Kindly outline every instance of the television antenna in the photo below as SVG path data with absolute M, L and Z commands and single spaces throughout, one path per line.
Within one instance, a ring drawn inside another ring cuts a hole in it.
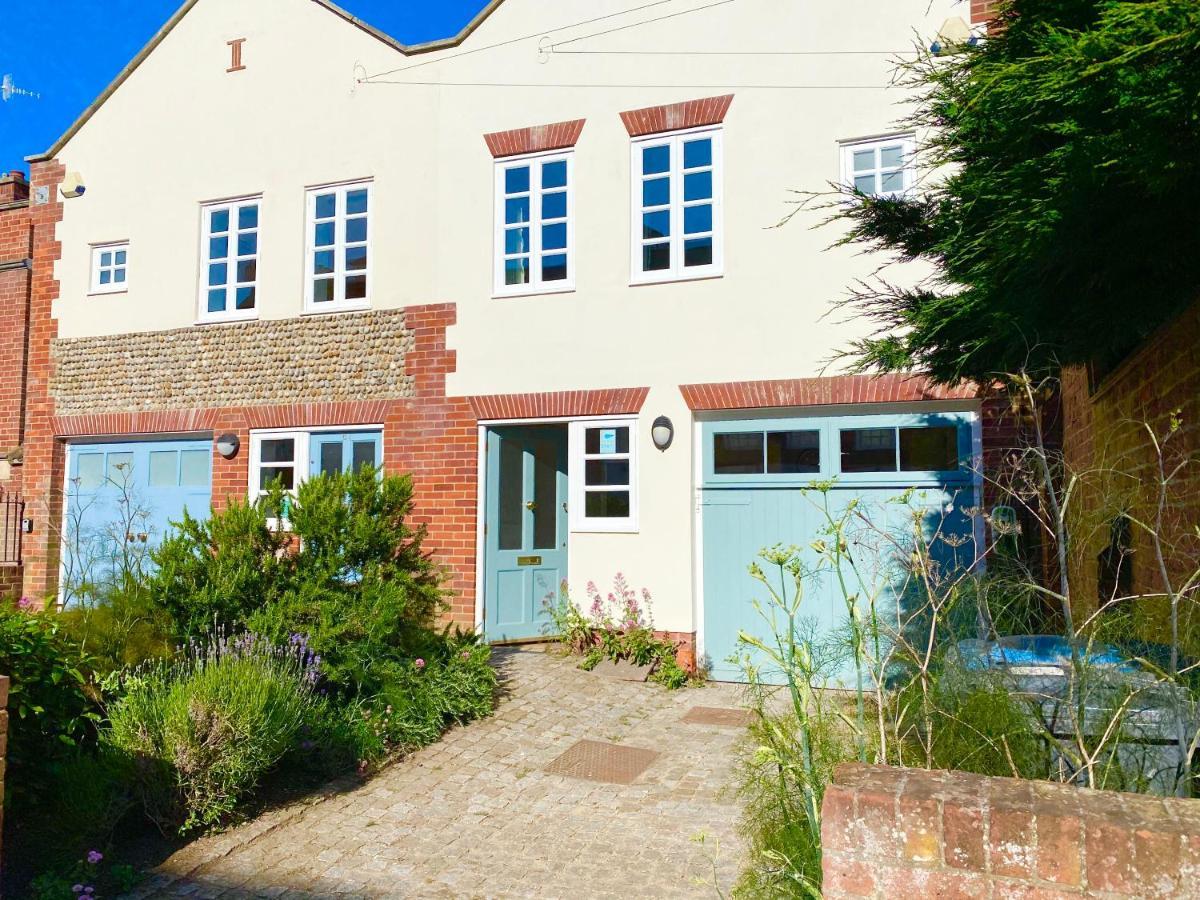
M 36 99 L 40 99 L 40 93 L 21 88 L 14 85 L 12 74 L 5 74 L 0 81 L 0 98 L 5 102 L 9 101 L 13 96 L 27 96 Z

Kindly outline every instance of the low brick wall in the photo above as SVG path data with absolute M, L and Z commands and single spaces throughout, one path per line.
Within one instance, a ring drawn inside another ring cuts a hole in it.
M 1200 801 L 1159 798 L 955 772 L 931 771 L 853 764 L 840 766 L 823 800 L 824 897 L 920 898 L 935 897 L 1043 898 L 1089 897 L 1200 898 Z

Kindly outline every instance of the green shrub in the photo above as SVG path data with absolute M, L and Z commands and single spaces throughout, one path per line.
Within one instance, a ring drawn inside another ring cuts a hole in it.
M 966 673 L 954 667 L 943 667 L 933 673 L 929 701 L 930 718 L 928 725 L 914 721 L 922 705 L 917 680 L 911 681 L 893 700 L 897 735 L 931 726 L 930 757 L 927 761 L 922 754 L 902 762 L 939 769 L 958 770 L 984 775 L 1042 779 L 1050 777 L 1050 755 L 1045 736 L 1039 726 L 1030 702 L 1013 695 L 1002 682 L 977 673 Z
M 58 613 L 63 629 L 89 658 L 97 679 L 102 681 L 109 674 L 156 659 L 165 659 L 175 652 L 172 638 L 174 623 L 168 612 L 142 588 L 125 591 L 109 591 L 99 599 L 78 602 Z
M 179 663 L 151 665 L 128 678 L 123 696 L 110 710 L 110 728 L 105 734 L 105 742 L 134 759 L 136 792 L 148 816 L 162 827 L 176 827 L 182 832 L 215 825 L 227 819 L 294 744 L 302 725 L 311 717 L 317 673 L 315 657 L 301 650 L 277 648 L 249 633 L 235 638 L 221 637 L 204 646 L 194 645 Z
M 8 708 L 10 713 L 7 753 L 9 772 L 9 797 L 21 803 L 25 797 L 33 801 L 49 788 L 59 766 L 74 757 L 80 747 L 94 746 L 98 718 L 97 693 L 91 682 L 92 660 L 84 653 L 55 613 L 33 613 L 6 608 L 0 610 L 0 672 L 11 677 Z
M 368 714 L 373 726 L 391 749 L 411 749 L 436 741 L 449 724 L 461 724 L 490 715 L 494 707 L 498 678 L 490 663 L 490 647 L 475 640 L 473 636 L 441 637 L 440 642 L 427 648 L 427 656 L 418 657 L 405 667 L 395 670 L 392 679 L 370 703 Z
M 369 467 L 352 474 L 323 475 L 303 482 L 287 512 L 292 538 L 269 528 L 270 511 L 284 508 L 284 497 L 278 489 L 254 505 L 234 503 L 202 523 L 185 516 L 178 529 L 154 554 L 158 569 L 148 585 L 153 596 L 172 614 L 180 637 L 201 635 L 216 626 L 232 629 L 244 626 L 280 644 L 301 633 L 322 659 L 322 673 L 342 694 L 372 696 L 391 680 L 393 674 L 416 657 L 444 601 L 439 572 L 421 548 L 423 528 L 412 529 L 405 521 L 412 509 L 412 483 L 408 476 L 382 476 Z
M 202 522 L 186 513 L 152 555 L 155 567 L 148 577 L 146 588 L 152 598 L 170 614 L 179 641 L 206 634 L 215 628 L 230 628 L 279 592 L 289 567 L 280 557 L 288 538 L 269 528 L 264 503 L 250 504 L 235 499 Z
M 29 887 L 33 900 L 77 900 L 81 897 L 113 897 L 129 892 L 137 884 L 138 876 L 134 869 L 126 864 L 113 864 L 105 861 L 104 854 L 93 848 L 83 858 L 43 874 L 34 879 Z

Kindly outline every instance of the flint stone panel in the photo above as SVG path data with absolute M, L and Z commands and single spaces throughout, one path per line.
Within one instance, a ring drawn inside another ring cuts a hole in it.
M 405 370 L 405 361 L 414 344 L 414 334 L 407 328 L 403 309 L 287 319 L 204 325 L 166 331 L 55 340 L 51 348 L 55 363 L 51 389 L 58 415 L 222 407 L 257 406 L 293 403 L 407 398 L 413 395 L 413 379 Z

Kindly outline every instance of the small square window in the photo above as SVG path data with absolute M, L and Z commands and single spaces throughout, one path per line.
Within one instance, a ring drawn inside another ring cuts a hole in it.
M 123 291 L 127 289 L 128 243 L 95 246 L 91 247 L 91 262 L 90 293 L 109 293 Z
M 915 180 L 913 168 L 915 145 L 912 136 L 902 135 L 880 139 L 842 144 L 842 183 L 868 196 L 900 196 L 911 188 Z

